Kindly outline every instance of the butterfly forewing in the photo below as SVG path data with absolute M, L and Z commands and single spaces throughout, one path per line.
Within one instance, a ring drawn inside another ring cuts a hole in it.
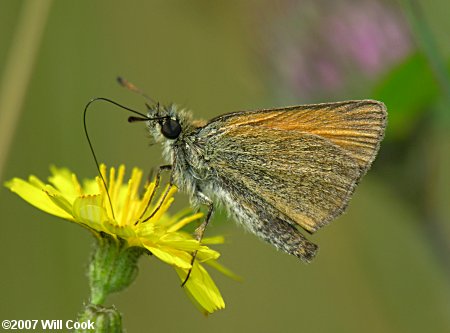
M 367 100 L 299 106 L 280 109 L 238 112 L 215 118 L 198 133 L 207 148 L 210 167 L 224 180 L 239 183 L 248 193 L 252 193 L 252 198 L 242 198 L 242 200 L 251 200 L 267 206 L 267 215 L 298 225 L 312 233 L 342 213 L 359 180 L 370 166 L 375 156 L 384 132 L 386 115 L 385 107 L 382 103 Z

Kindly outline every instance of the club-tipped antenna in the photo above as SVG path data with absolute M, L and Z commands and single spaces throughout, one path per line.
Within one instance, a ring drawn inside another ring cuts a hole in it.
M 125 79 L 125 78 L 118 76 L 117 79 L 118 83 L 125 88 L 129 90 L 142 96 L 153 104 L 159 104 L 140 89 L 132 83 Z

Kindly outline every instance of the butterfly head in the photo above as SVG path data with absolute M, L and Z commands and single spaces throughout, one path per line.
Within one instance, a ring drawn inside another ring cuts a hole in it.
M 166 140 L 173 141 L 183 136 L 183 133 L 190 123 L 190 115 L 184 110 L 179 110 L 175 105 L 163 106 L 157 104 L 154 106 L 147 105 L 148 109 L 148 119 L 147 125 L 151 134 L 157 142 L 166 141 Z

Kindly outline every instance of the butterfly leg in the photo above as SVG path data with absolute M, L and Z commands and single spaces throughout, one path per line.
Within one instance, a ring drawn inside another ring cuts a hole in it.
M 205 205 L 209 208 L 208 209 L 205 220 L 203 221 L 201 225 L 196 228 L 194 234 L 195 239 L 200 243 L 203 237 L 207 226 L 210 220 L 214 210 L 214 206 L 212 200 L 204 194 L 201 192 L 197 192 L 198 198 L 201 204 Z M 191 274 L 197 253 L 199 251 L 195 251 L 192 255 L 191 264 L 191 266 L 185 279 L 181 285 L 183 287 L 186 283 L 188 280 Z
M 148 209 L 160 184 L 161 180 L 161 175 L 163 171 L 168 171 L 172 170 L 172 165 L 163 165 L 158 168 L 158 169 L 156 173 L 155 182 L 155 189 L 151 195 L 143 212 L 136 224 L 140 221 Z M 171 188 L 173 186 L 172 179 L 171 180 L 168 187 L 163 195 L 162 200 L 160 200 L 160 204 L 156 207 L 155 208 L 151 215 L 141 222 L 145 222 L 152 218 L 160 208 Z M 153 172 L 153 170 L 149 176 L 150 177 Z

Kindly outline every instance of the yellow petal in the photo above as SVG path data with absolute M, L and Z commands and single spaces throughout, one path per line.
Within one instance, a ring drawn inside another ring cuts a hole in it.
M 32 185 L 40 189 L 44 189 L 46 185 L 44 182 L 43 182 L 38 178 L 36 176 L 30 175 L 28 179 L 28 182 Z
M 120 237 L 128 242 L 130 246 L 138 246 L 142 247 L 141 242 L 137 237 L 135 232 L 132 227 L 126 226 L 122 226 L 118 225 L 116 221 L 110 220 L 106 220 L 102 222 L 105 232 L 106 232 L 112 235 L 116 235 Z
M 154 223 L 160 225 L 164 225 L 168 222 L 171 222 L 171 220 L 166 218 L 162 218 L 174 200 L 173 196 L 177 189 L 175 186 L 171 186 L 168 193 L 164 199 L 163 194 L 154 206 L 147 210 L 143 217 L 143 221 L 150 216 L 153 212 L 156 206 L 158 209 L 153 216 L 148 222 Z M 162 193 L 166 193 L 167 190 L 169 186 L 168 184 Z
M 186 217 L 185 217 L 178 222 L 172 225 L 168 230 L 168 232 L 177 231 L 186 225 L 203 217 L 204 214 L 200 212 Z
M 210 260 L 215 260 L 219 258 L 220 257 L 220 253 L 206 246 L 200 246 L 197 253 L 197 261 L 198 259 L 201 263 L 202 262 Z
M 98 187 L 97 181 L 94 179 L 84 179 L 83 182 L 83 193 L 85 193 L 87 195 L 96 195 L 100 194 L 100 191 Z
M 62 193 L 72 202 L 78 196 L 78 192 L 74 185 L 73 179 L 72 177 L 72 173 L 69 169 L 65 168 L 58 168 L 54 166 L 49 167 L 53 175 L 48 178 L 49 182 L 53 184 L 55 188 L 59 190 Z
M 159 244 L 172 247 L 178 249 L 191 252 L 199 249 L 201 247 L 200 246 L 199 242 L 191 237 L 187 238 L 183 234 L 177 233 L 166 233 L 159 238 L 158 243 Z
M 203 312 L 212 313 L 217 310 L 222 309 L 226 306 L 220 292 L 208 273 L 201 265 L 196 262 L 189 278 L 184 287 L 184 289 L 194 302 Z M 185 269 L 175 268 L 181 280 L 184 281 L 189 271 Z
M 146 248 L 154 255 L 159 259 L 165 262 L 170 265 L 177 267 L 188 269 L 191 267 L 191 255 L 184 251 L 180 251 L 169 247 L 165 247 L 159 246 L 158 247 L 150 245 L 144 243 L 145 248 Z
M 50 185 L 46 185 L 44 189 L 44 191 L 55 204 L 56 205 L 60 208 L 64 210 L 67 214 L 72 215 L 72 204 L 59 192 L 51 186 Z
M 101 195 L 88 195 L 90 196 L 79 197 L 74 201 L 72 209 L 72 213 L 76 221 L 85 224 L 95 230 L 100 231 L 106 231 L 103 225 L 104 221 L 108 221 L 106 211 L 102 205 L 103 199 Z
M 198 241 L 194 240 L 189 240 L 169 241 L 164 241 L 158 240 L 158 244 L 165 246 L 171 247 L 176 249 L 189 252 L 193 252 L 199 249 L 200 247 Z
M 222 244 L 226 241 L 225 240 L 224 236 L 223 236 L 217 235 L 219 236 L 210 237 L 206 237 L 202 239 L 202 244 L 214 245 L 218 244 Z
M 221 273 L 233 279 L 238 281 L 242 281 L 242 277 L 239 276 L 226 267 L 219 263 L 218 261 L 214 260 L 209 260 L 204 263 L 215 269 Z
M 50 198 L 42 189 L 31 184 L 21 179 L 17 178 L 13 178 L 13 179 L 5 183 L 5 186 L 18 195 L 23 199 L 32 205 L 41 210 L 47 213 L 66 219 L 73 220 L 72 216 L 56 205 Z M 33 180 L 38 180 L 34 176 Z M 37 184 L 41 181 L 33 183 Z

